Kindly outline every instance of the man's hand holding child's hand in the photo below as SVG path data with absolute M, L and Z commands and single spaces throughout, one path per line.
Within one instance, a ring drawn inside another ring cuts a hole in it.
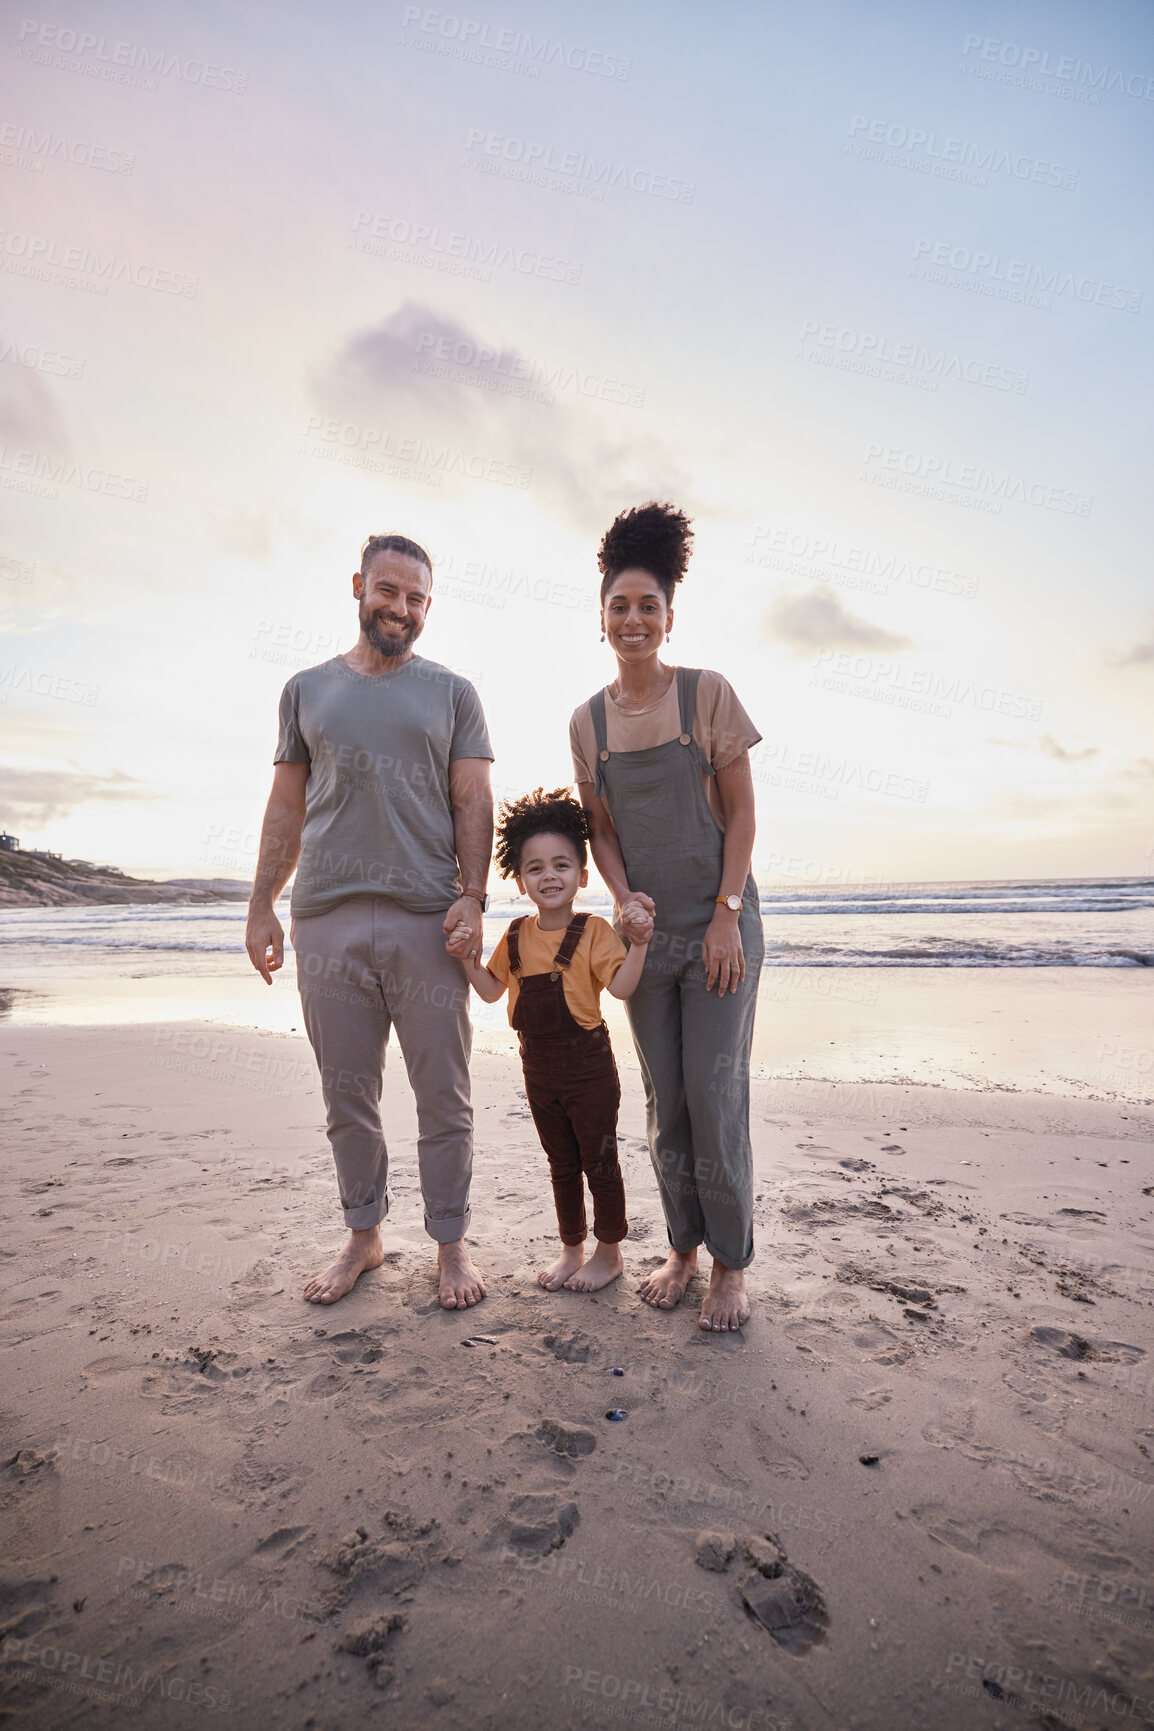
M 479 963 L 480 949 L 476 946 L 474 932 L 468 921 L 462 920 L 453 927 L 446 940 L 446 949 L 449 954 L 462 959 L 472 959 Z

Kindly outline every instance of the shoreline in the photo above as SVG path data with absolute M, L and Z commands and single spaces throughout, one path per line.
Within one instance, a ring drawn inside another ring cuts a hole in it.
M 1148 1107 L 1154 1097 L 1154 996 L 1145 970 L 1108 968 L 1024 969 L 829 968 L 764 970 L 759 997 L 750 1075 L 758 1081 L 824 1081 L 844 1087 L 884 1084 L 991 1092 L 1020 1092 Z M 304 1039 L 291 952 L 272 990 L 262 984 L 243 958 L 212 957 L 213 973 L 160 973 L 154 952 L 140 958 L 152 971 L 139 977 L 5 969 L 9 985 L 0 998 L 0 1030 L 23 1027 L 176 1026 L 224 1031 L 254 1030 L 294 1037 L 305 1072 L 313 1059 Z M 516 1052 L 503 1003 L 486 1007 L 473 995 L 470 1005 L 476 1051 Z M 620 1068 L 637 1070 L 624 1008 L 606 998 L 603 1007 Z M 202 1062 L 202 1042 L 186 1055 Z

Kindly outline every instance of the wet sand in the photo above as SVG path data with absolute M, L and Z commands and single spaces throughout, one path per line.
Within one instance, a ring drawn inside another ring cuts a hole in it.
M 136 1027 L 7 1027 L 0 1038 L 12 1126 L 5 1141 L 2 1672 L 12 1725 L 346 1727 L 359 1721 L 468 1730 L 627 1724 L 813 1728 L 1092 1727 L 1154 1718 L 1154 1415 L 1150 1369 L 1154 1237 L 1149 1106 L 1040 1094 L 806 1080 L 757 1082 L 753 1110 L 758 1232 L 753 1321 L 734 1339 L 702 1335 L 693 1302 L 659 1316 L 636 1297 L 637 1279 L 661 1254 L 665 1233 L 645 1153 L 637 1071 L 625 1065 L 624 1158 L 632 1228 L 625 1279 L 599 1295 L 544 1294 L 533 1277 L 554 1242 L 545 1168 L 509 1054 L 482 1049 L 474 1062 L 477 1144 L 472 1241 L 491 1295 L 468 1314 L 439 1310 L 413 1166 L 415 1120 L 399 1062 L 385 1080 L 395 1184 L 385 1263 L 336 1308 L 304 1306 L 299 1289 L 342 1238 L 312 1059 L 299 1036 L 163 1022 Z
M 1008 1088 L 1086 1098 L 1154 1105 L 1154 1000 L 1148 971 L 1141 968 L 772 967 L 762 973 L 751 1069 L 761 1079 L 898 1082 L 958 1089 Z M 153 973 L 128 973 L 121 958 L 114 973 L 105 967 L 63 966 L 59 956 L 20 969 L 8 958 L 0 1009 L 17 1026 L 97 1026 L 193 1019 L 285 1033 L 302 1031 L 292 951 L 273 991 L 262 986 L 244 957 L 212 958 L 211 972 L 183 971 L 204 963 L 196 956 L 147 958 Z M 503 1001 L 490 1007 L 472 999 L 478 1049 L 516 1055 Z M 621 1067 L 637 1068 L 623 1006 L 606 995 L 602 1003 Z

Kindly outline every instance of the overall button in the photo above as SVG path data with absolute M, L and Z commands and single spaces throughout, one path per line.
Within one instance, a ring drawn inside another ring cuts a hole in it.
M 608 762 L 610 755 L 609 751 L 607 749 L 600 751 L 599 758 L 601 762 Z
M 686 733 L 679 734 L 679 743 L 683 746 L 689 746 L 692 742 L 691 735 Z

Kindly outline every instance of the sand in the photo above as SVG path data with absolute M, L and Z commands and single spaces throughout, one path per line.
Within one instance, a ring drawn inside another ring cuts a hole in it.
M 660 1256 L 665 1234 L 644 1148 L 637 1071 L 626 1066 L 622 1123 L 631 1220 L 626 1279 L 597 1296 L 541 1292 L 533 1274 L 552 1246 L 549 1192 L 514 1060 L 494 1049 L 477 1054 L 473 1245 L 491 1296 L 468 1314 L 439 1310 L 414 1174 L 414 1114 L 399 1063 L 388 1071 L 385 1107 L 396 1177 L 385 1264 L 338 1306 L 320 1311 L 298 1294 L 342 1237 L 312 1058 L 298 1035 L 159 1022 L 135 1027 L 7 1027 L 0 1039 L 11 1111 L 5 1167 L 2 1676 L 12 1726 L 205 1726 L 533 1728 L 612 1725 L 839 1728 L 1094 1726 L 1154 1721 L 1154 1412 L 1151 1402 L 1151 1108 L 1038 1094 L 800 1080 L 757 1083 L 753 1106 L 758 1238 L 752 1323 L 733 1339 L 702 1335 L 693 1302 L 659 1316 L 636 1297 L 637 1277 Z

